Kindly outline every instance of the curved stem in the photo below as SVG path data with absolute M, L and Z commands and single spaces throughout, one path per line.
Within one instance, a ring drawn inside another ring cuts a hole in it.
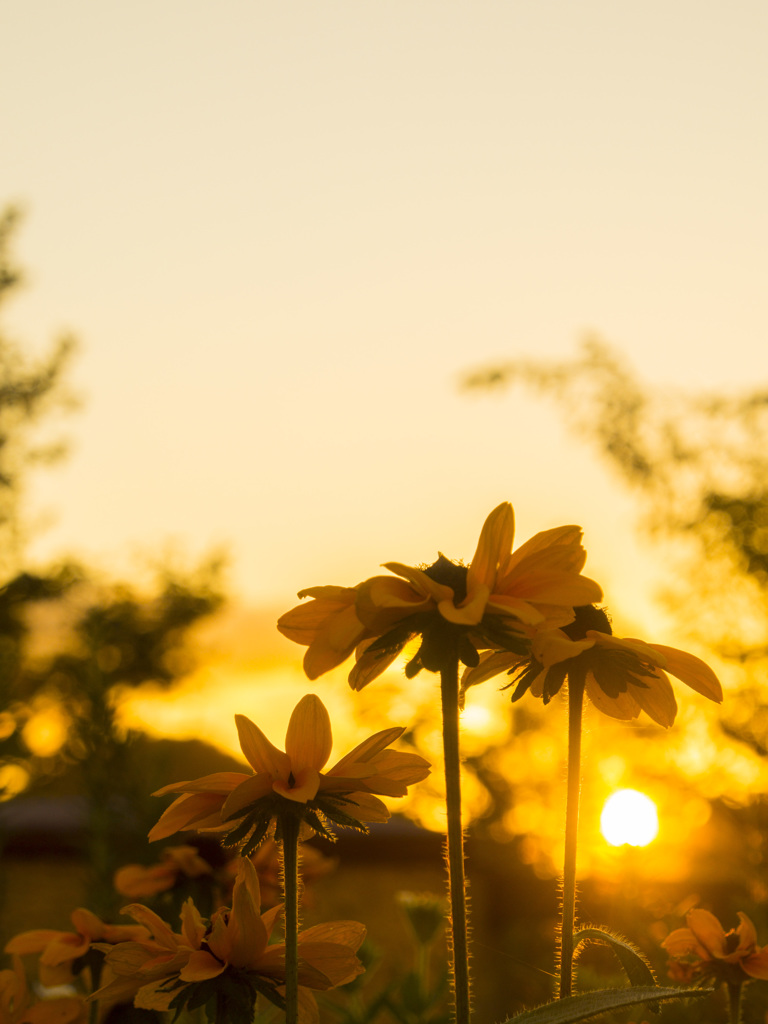
M 558 997 L 562 999 L 571 995 L 573 967 L 576 889 L 576 868 L 581 767 L 581 735 L 583 702 L 585 681 L 574 672 L 569 678 L 569 710 L 568 753 L 565 849 L 562 896 L 559 961 L 559 986 Z
M 738 983 L 733 984 L 727 983 L 729 1010 L 729 1018 L 730 1024 L 740 1024 L 741 1020 L 741 1008 L 742 984 Z
M 281 816 L 280 827 L 282 838 L 284 915 L 285 923 L 286 1024 L 298 1024 L 298 929 L 299 885 L 298 862 L 298 841 L 300 822 L 294 815 L 289 812 Z
M 470 1008 L 467 924 L 460 780 L 458 657 L 446 659 L 441 671 L 441 683 L 444 765 L 446 789 L 447 833 L 447 852 L 450 902 L 455 1012 L 456 1024 L 469 1024 Z

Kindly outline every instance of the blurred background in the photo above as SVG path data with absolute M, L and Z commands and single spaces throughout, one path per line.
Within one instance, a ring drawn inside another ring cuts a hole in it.
M 402 724 L 436 771 L 402 806 L 391 836 L 339 841 L 339 870 L 318 881 L 318 912 L 338 914 L 354 871 L 377 877 L 382 907 L 368 927 L 386 965 L 402 944 L 392 936 L 391 897 L 399 888 L 442 891 L 440 760 L 436 682 L 424 674 L 406 687 L 400 666 L 360 694 L 349 693 L 343 667 L 311 685 L 301 673 L 301 652 L 274 629 L 304 586 L 357 583 L 390 559 L 412 564 L 471 558 L 484 517 L 503 499 L 515 504 L 518 540 L 571 521 L 584 527 L 588 574 L 601 582 L 617 633 L 691 649 L 716 667 L 727 695 L 720 709 L 678 686 L 679 715 L 671 730 L 587 714 L 581 849 L 582 913 L 624 931 L 663 967 L 657 944 L 697 901 L 731 922 L 745 909 L 768 940 L 765 871 L 768 524 L 766 331 L 768 8 L 758 0 L 733 4 L 566 2 L 223 3 L 6 0 L 0 18 L 0 358 L 2 766 L 6 936 L 23 927 L 66 927 L 72 902 L 116 909 L 108 882 L 119 860 L 153 861 L 143 837 L 162 805 L 147 794 L 166 782 L 226 766 L 239 754 L 232 714 L 247 713 L 278 743 L 295 702 L 315 690 L 332 712 L 337 753 L 384 723 Z M 478 1011 L 497 1019 L 548 993 L 562 832 L 565 720 L 560 702 L 510 704 L 501 679 L 470 691 L 463 725 Z M 600 830 L 604 802 L 618 789 L 639 789 L 656 804 L 658 836 L 637 848 Z M 71 888 L 40 882 L 66 860 Z M 582 965 L 583 985 L 611 968 L 598 961 Z

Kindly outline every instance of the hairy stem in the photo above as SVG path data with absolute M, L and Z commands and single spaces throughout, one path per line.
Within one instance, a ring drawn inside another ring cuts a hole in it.
M 569 709 L 568 756 L 564 869 L 563 876 L 559 960 L 559 986 L 558 997 L 562 999 L 572 994 L 572 984 L 574 949 L 573 936 L 575 927 L 576 873 L 579 804 L 581 777 L 581 743 L 582 715 L 585 681 L 574 672 L 569 678 Z
M 456 1024 L 468 1024 L 470 1016 L 467 913 L 465 886 L 460 775 L 458 657 L 446 658 L 441 671 L 441 682 L 444 764 L 446 789 L 447 831 L 447 851 L 452 941 L 453 973 Z
M 298 1024 L 298 932 L 299 884 L 298 861 L 298 841 L 300 822 L 291 812 L 283 814 L 280 821 L 282 840 L 284 914 L 285 925 L 286 1015 L 286 1024 Z
M 729 1011 L 729 1020 L 730 1024 L 741 1024 L 741 1011 L 742 983 L 727 984 Z

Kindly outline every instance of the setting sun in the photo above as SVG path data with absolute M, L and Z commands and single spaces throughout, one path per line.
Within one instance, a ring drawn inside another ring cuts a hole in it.
M 635 846 L 647 846 L 658 834 L 658 816 L 656 806 L 648 796 L 636 790 L 630 789 L 623 789 L 615 792 L 605 801 L 600 820 L 601 832 L 608 843 L 614 846 L 628 845 Z

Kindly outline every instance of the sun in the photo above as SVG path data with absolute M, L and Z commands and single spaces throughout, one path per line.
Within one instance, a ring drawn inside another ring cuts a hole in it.
M 656 805 L 647 795 L 632 789 L 622 789 L 613 793 L 605 802 L 600 819 L 600 827 L 602 834 L 608 843 L 614 846 L 630 845 L 635 846 L 646 846 L 657 836 L 659 826 Z

